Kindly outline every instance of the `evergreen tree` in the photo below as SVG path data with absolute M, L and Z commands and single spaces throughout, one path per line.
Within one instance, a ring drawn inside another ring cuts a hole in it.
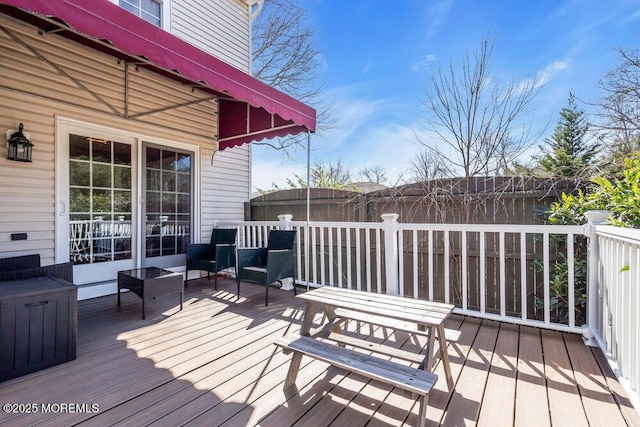
M 545 141 L 546 146 L 542 147 L 543 155 L 537 159 L 540 166 L 546 175 L 557 177 L 564 177 L 585 178 L 589 176 L 599 148 L 598 141 L 589 141 L 587 135 L 590 126 L 584 117 L 584 111 L 578 109 L 574 95 L 570 93 L 567 106 L 562 109 L 560 113 L 561 118 L 556 126 L 553 136 Z

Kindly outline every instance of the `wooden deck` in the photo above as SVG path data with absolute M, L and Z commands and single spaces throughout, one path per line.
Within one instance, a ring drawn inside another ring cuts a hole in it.
M 39 413 L 21 414 L 0 412 L 0 425 L 23 426 L 191 425 L 214 426 L 383 426 L 416 425 L 416 400 L 403 392 L 304 357 L 295 390 L 282 390 L 290 358 L 272 344 L 275 338 L 299 330 L 302 305 L 288 292 L 274 290 L 270 296 L 270 307 L 264 308 L 264 287 L 243 284 L 241 300 L 235 299 L 235 282 L 221 279 L 218 292 L 213 290 L 213 283 L 202 280 L 189 282 L 183 311 L 179 312 L 176 295 L 162 297 L 147 306 L 147 320 L 141 320 L 141 300 L 131 293 L 124 294 L 121 310 L 117 309 L 115 295 L 79 303 L 78 358 L 71 362 L 0 384 L 0 403 L 34 404 Z M 448 393 L 440 363 L 435 372 L 441 377 L 430 397 L 427 413 L 430 425 L 537 426 L 609 426 L 640 425 L 640 420 L 599 350 L 584 346 L 579 336 L 455 316 L 446 327 L 461 330 L 460 342 L 448 346 L 456 391 Z M 416 351 L 424 338 L 351 323 L 351 332 L 375 341 L 390 340 L 392 345 Z

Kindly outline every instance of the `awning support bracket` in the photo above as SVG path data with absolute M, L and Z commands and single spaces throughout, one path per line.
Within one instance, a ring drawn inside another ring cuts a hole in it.
M 3 26 L 0 26 L 0 29 L 10 37 L 14 41 L 32 53 L 36 57 L 51 67 L 57 72 L 69 80 L 82 90 L 91 96 L 114 113 L 117 117 L 124 117 L 123 114 L 106 101 L 75 78 L 70 75 L 59 66 L 47 58 L 39 52 Z
M 133 115 L 127 117 L 133 119 L 148 115 L 164 112 L 175 109 L 183 107 L 202 103 L 217 99 L 217 96 L 208 96 L 208 97 L 190 101 L 165 107 L 160 108 L 153 110 L 151 110 Z

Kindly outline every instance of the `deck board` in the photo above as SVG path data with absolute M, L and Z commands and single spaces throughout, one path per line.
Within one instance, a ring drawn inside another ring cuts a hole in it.
M 506 427 L 514 425 L 518 347 L 518 326 L 502 323 L 500 327 L 494 351 L 491 357 L 491 366 L 484 392 L 481 409 L 478 420 L 478 426 L 485 427 Z
M 491 363 L 491 357 L 494 351 L 499 327 L 497 323 L 491 322 L 484 322 L 478 331 L 469 353 L 464 363 L 463 368 L 456 384 L 456 393 L 453 393 L 449 403 L 442 423 L 449 425 L 465 425 L 478 419 L 478 415 L 480 411 L 480 404 L 487 380 Z M 460 393 L 464 389 L 464 394 Z
M 567 336 L 566 343 L 570 360 L 575 372 L 575 377 L 582 399 L 582 405 L 585 410 L 586 417 L 591 425 L 625 425 L 626 422 L 615 401 L 607 385 L 607 381 L 601 371 L 597 361 L 590 352 L 585 352 L 581 337 Z
M 147 306 L 147 319 L 140 319 L 141 301 L 136 295 L 125 293 L 119 310 L 114 295 L 80 302 L 78 312 L 78 358 L 73 361 L 0 384 L 1 403 L 98 403 L 98 413 L 55 413 L 15 414 L 0 412 L 0 424 L 16 426 L 47 425 L 72 426 L 136 425 L 277 426 L 307 425 L 364 426 L 415 425 L 418 416 L 415 396 L 304 356 L 295 389 L 282 389 L 291 357 L 272 344 L 276 338 L 299 331 L 304 305 L 289 292 L 274 290 L 269 307 L 264 307 L 264 287 L 250 284 L 243 285 L 241 299 L 236 299 L 234 280 L 220 280 L 217 292 L 206 279 L 192 281 L 186 291 L 183 311 L 179 311 L 175 298 L 158 298 Z M 547 424 L 639 425 L 640 419 L 599 349 L 586 347 L 579 336 L 452 315 L 445 327 L 462 331 L 458 342 L 447 345 L 456 391 L 448 391 L 442 365 L 437 358 L 434 372 L 440 376 L 430 396 L 427 415 L 429 425 L 541 425 L 547 415 Z M 427 338 L 349 321 L 346 333 L 417 353 L 426 344 Z
M 559 332 L 541 331 L 543 350 L 546 359 L 554 361 L 545 363 L 545 371 L 547 382 L 548 398 L 552 425 L 589 426 L 585 415 L 575 379 L 571 370 L 571 365 L 562 336 Z
M 540 332 L 536 329 L 529 327 L 520 328 L 519 343 L 518 368 L 516 387 L 515 423 L 519 426 L 526 426 L 539 427 L 550 426 L 549 410 L 545 377 L 544 362 L 542 351 Z

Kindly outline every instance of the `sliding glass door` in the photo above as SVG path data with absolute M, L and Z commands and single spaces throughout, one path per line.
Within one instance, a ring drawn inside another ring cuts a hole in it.
M 144 246 L 145 264 L 163 267 L 179 265 L 184 265 L 186 261 L 186 246 L 190 240 L 193 217 L 192 212 L 192 157 L 192 153 L 180 151 L 167 147 L 144 143 L 144 179 L 145 187 L 144 220 Z

